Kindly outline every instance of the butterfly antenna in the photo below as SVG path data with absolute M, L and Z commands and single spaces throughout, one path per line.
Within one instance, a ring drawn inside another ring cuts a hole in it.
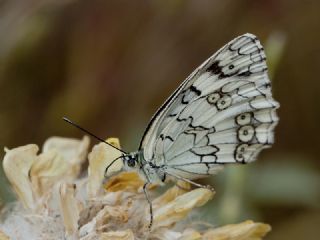
M 101 138 L 95 135 L 87 130 L 83 128 L 77 124 L 73 122 L 69 119 L 65 117 L 63 117 L 63 120 L 77 128 L 86 133 L 95 138 L 101 142 L 102 142 L 116 149 L 125 154 L 126 154 L 128 153 L 124 151 L 119 148 L 114 146 L 111 144 L 107 142 Z

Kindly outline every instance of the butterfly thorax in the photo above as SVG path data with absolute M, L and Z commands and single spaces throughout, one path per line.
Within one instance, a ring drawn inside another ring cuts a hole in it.
M 142 149 L 140 151 L 129 153 L 130 154 L 124 156 L 123 159 L 124 165 L 126 170 L 130 171 L 131 170 L 136 170 L 142 178 L 146 181 L 150 183 L 163 183 L 165 179 L 165 175 L 163 167 L 155 165 L 152 161 L 148 161 L 144 158 Z

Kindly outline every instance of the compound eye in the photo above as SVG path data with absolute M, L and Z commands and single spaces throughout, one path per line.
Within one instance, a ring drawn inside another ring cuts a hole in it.
M 131 158 L 127 160 L 127 165 L 130 167 L 134 167 L 135 165 L 135 159 Z

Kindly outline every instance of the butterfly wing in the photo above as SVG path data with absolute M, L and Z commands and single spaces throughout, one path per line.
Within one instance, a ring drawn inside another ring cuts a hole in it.
M 158 111 L 152 119 L 141 142 L 140 147 L 146 160 L 151 161 L 158 166 L 162 166 L 165 171 L 174 175 L 191 179 L 202 177 L 215 173 L 223 163 L 244 163 L 253 161 L 261 150 L 270 146 L 273 142 L 273 130 L 278 120 L 275 110 L 280 105 L 272 98 L 270 82 L 268 77 L 265 54 L 259 40 L 253 34 L 245 34 L 238 37 L 227 44 L 195 70 L 177 89 Z

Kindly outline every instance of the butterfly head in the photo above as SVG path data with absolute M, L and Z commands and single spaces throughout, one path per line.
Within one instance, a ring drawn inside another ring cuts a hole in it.
M 108 177 L 108 171 L 111 166 L 116 162 L 119 160 L 122 160 L 123 162 L 123 167 L 127 170 L 129 170 L 136 167 L 137 165 L 137 159 L 135 154 L 129 153 L 131 154 L 126 154 L 114 159 L 110 164 L 106 167 L 104 175 L 106 177 Z
M 122 157 L 123 161 L 123 162 L 126 169 L 129 170 L 135 168 L 137 168 L 139 166 L 138 161 L 138 157 L 137 153 L 131 153 Z

